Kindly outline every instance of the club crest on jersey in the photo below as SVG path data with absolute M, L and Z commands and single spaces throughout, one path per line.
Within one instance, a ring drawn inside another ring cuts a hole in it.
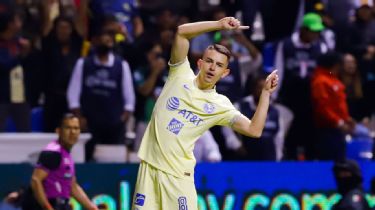
M 215 106 L 211 103 L 205 103 L 203 107 L 205 113 L 210 114 L 214 112 L 215 110 Z
M 169 111 L 173 111 L 179 108 L 180 103 L 178 98 L 176 97 L 170 97 L 167 101 L 166 107 Z
M 137 193 L 135 197 L 134 204 L 139 206 L 143 206 L 145 201 L 145 195 L 138 193 Z
M 178 135 L 181 129 L 183 128 L 184 124 L 176 119 L 174 117 L 169 123 L 167 127 L 168 130 L 177 135 Z

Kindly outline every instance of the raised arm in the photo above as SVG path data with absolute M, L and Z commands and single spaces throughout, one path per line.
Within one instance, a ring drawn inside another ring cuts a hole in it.
M 49 34 L 53 27 L 53 22 L 50 16 L 51 11 L 56 11 L 56 2 L 54 2 L 46 0 L 42 0 L 39 6 L 42 18 L 42 26 L 41 30 L 42 32 L 42 36 L 45 37 Z
M 88 15 L 88 8 L 89 0 L 80 0 L 80 3 L 77 9 L 77 13 L 74 22 L 75 28 L 78 34 L 82 37 L 86 37 L 87 35 L 88 27 L 87 29 Z
M 237 132 L 247 136 L 259 138 L 261 136 L 265 123 L 269 106 L 271 93 L 275 91 L 278 83 L 277 69 L 270 74 L 267 78 L 260 97 L 259 102 L 254 115 L 251 121 L 246 117 L 242 116 L 233 123 L 232 128 Z
M 185 59 L 188 53 L 189 49 L 189 39 L 190 39 L 203 33 L 218 30 L 223 30 L 244 29 L 248 29 L 249 27 L 240 25 L 240 21 L 232 17 L 226 17 L 218 21 L 207 21 L 191 23 L 184 24 L 179 26 L 176 34 L 174 42 L 172 48 L 170 63 L 173 64 L 179 63 Z

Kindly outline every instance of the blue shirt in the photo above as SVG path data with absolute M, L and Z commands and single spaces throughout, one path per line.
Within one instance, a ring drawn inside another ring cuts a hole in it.
M 133 23 L 132 21 L 134 17 L 139 16 L 137 0 L 91 0 L 91 5 L 92 13 L 95 14 L 111 14 L 115 15 L 118 20 L 124 25 L 126 26 L 130 36 L 133 34 L 134 30 Z

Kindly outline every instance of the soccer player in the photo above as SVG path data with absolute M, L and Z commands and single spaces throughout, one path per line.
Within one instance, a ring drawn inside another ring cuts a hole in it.
M 71 196 L 79 202 L 88 210 L 98 210 L 95 204 L 90 201 L 86 194 L 76 181 L 75 170 L 74 163 L 70 153 L 71 150 L 78 140 L 80 132 L 80 125 L 78 117 L 77 117 L 72 114 L 65 114 L 60 125 L 56 130 L 58 134 L 58 140 L 50 142 L 40 154 L 38 163 L 33 172 L 31 180 L 31 192 L 30 190 L 26 193 L 22 209 L 27 210 L 70 210 L 69 200 Z
M 190 67 L 187 57 L 190 39 L 202 33 L 218 30 L 224 30 L 247 29 L 247 26 L 241 26 L 239 21 L 232 17 L 226 17 L 218 21 L 210 21 L 190 23 L 179 26 L 175 38 L 169 63 L 169 73 L 167 81 L 157 101 L 149 124 L 145 132 L 138 154 L 141 160 L 134 195 L 133 210 L 186 210 L 197 210 L 197 196 L 194 184 L 194 168 L 196 163 L 193 153 L 195 142 L 203 133 L 213 126 L 217 125 L 228 126 L 241 134 L 253 137 L 260 137 L 265 123 L 271 94 L 277 88 L 278 78 L 275 70 L 268 76 L 262 91 L 257 109 L 251 120 L 236 110 L 227 97 L 219 94 L 215 91 L 215 84 L 222 78 L 228 75 L 230 71 L 227 67 L 230 56 L 230 51 L 223 46 L 217 44 L 208 46 L 201 59 L 197 61 L 199 72 L 196 76 Z

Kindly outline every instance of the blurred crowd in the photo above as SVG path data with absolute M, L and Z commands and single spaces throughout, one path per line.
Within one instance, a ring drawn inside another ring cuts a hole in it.
M 198 140 L 195 150 L 196 160 L 215 162 L 223 160 L 266 160 L 270 161 L 293 160 L 341 160 L 348 156 L 358 159 L 372 159 L 375 128 L 375 3 L 371 0 L 345 0 L 339 1 L 317 0 L 291 0 L 287 3 L 275 0 L 193 0 L 188 1 L 144 0 L 0 0 L 0 132 L 54 132 L 62 116 L 69 111 L 80 117 L 82 130 L 93 135 L 86 145 L 86 161 L 95 161 L 96 145 L 114 145 L 127 148 L 130 152 L 136 152 L 158 97 L 167 78 L 169 54 L 177 25 L 194 21 L 217 20 L 227 16 L 236 16 L 252 29 L 245 31 L 221 31 L 204 34 L 191 40 L 191 50 L 189 55 L 193 70 L 208 44 L 217 43 L 225 46 L 233 52 L 229 65 L 232 73 L 217 84 L 216 90 L 229 98 L 241 112 L 249 116 L 253 115 L 267 74 L 277 67 L 281 81 L 280 88 L 274 96 L 262 137 L 258 140 L 238 135 L 228 128 L 214 127 Z

